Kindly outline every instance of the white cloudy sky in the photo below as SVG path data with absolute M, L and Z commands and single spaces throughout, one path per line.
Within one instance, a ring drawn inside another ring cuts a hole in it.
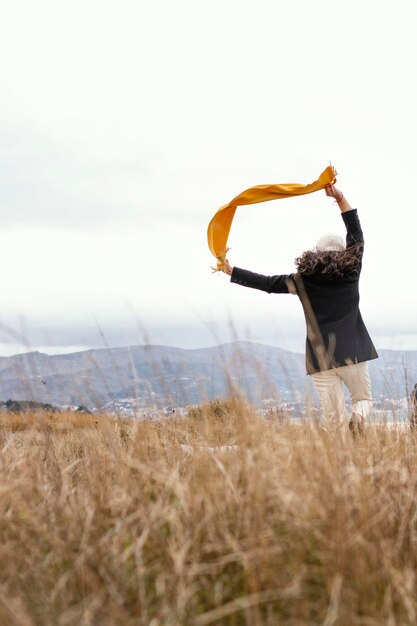
M 304 325 L 300 304 L 292 296 L 273 296 L 231 285 L 225 275 L 211 275 L 212 258 L 206 244 L 206 226 L 217 208 L 246 188 L 256 184 L 287 182 L 311 183 L 331 161 L 339 172 L 338 184 L 352 204 L 359 208 L 367 245 L 361 288 L 362 313 L 378 348 L 417 348 L 417 300 L 414 283 L 417 198 L 414 184 L 417 168 L 415 67 L 417 6 L 416 0 L 315 0 L 210 0 L 143 1 L 139 0 L 15 0 L 3 5 L 0 26 L 0 162 L 1 267 L 0 354 L 10 354 L 22 349 L 72 350 L 78 347 L 154 342 L 193 348 L 240 336 L 303 351 Z M 337 207 L 321 191 L 311 196 L 239 208 L 229 237 L 231 263 L 268 274 L 292 272 L 294 258 L 326 231 L 344 232 Z

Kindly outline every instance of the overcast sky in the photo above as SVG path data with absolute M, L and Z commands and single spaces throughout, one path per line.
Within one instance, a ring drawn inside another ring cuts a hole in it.
M 377 348 L 417 348 L 417 299 L 414 288 L 417 201 L 414 184 L 417 168 L 416 96 L 415 83 L 417 4 L 414 0 L 352 0 L 341 2 L 322 0 L 210 0 L 143 1 L 113 0 L 15 0 L 3 5 L 0 27 L 0 162 L 1 268 L 0 355 L 38 348 L 51 352 L 98 346 L 150 342 L 196 348 L 236 337 L 262 341 L 303 352 L 304 321 L 299 301 L 290 295 L 270 295 L 229 284 L 227 276 L 211 273 L 212 258 L 206 242 L 207 224 L 217 209 L 246 188 L 264 183 L 312 182 L 331 161 L 339 172 L 337 185 L 359 212 L 367 243 L 361 285 L 361 311 Z M 266 274 L 288 273 L 294 270 L 294 259 L 327 231 L 344 232 L 338 208 L 322 191 L 312 195 L 238 208 L 229 239 L 231 263 Z

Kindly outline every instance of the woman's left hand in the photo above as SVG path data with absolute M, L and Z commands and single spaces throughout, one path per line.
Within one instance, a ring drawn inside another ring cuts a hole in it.
M 229 275 L 231 275 L 233 271 L 233 265 L 232 267 L 227 259 L 226 258 L 221 268 L 223 272 Z

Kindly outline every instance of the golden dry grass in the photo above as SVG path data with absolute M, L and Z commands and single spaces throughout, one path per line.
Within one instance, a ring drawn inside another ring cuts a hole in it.
M 368 426 L 364 437 L 353 439 L 347 430 L 327 425 L 264 421 L 251 408 L 237 402 L 195 410 L 189 418 L 163 420 L 159 422 L 131 421 L 115 422 L 109 418 L 71 415 L 0 417 L 0 624 L 6 626 L 76 626 L 264 625 L 407 625 L 416 624 L 417 520 L 417 437 L 408 429 Z M 216 448 L 229 443 L 239 448 Z

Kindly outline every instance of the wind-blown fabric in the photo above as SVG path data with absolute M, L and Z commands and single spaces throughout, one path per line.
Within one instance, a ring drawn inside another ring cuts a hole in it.
M 220 207 L 210 222 L 208 228 L 208 245 L 212 253 L 217 259 L 217 266 L 216 271 L 221 270 L 225 260 L 227 252 L 227 242 L 236 209 L 239 206 L 257 203 L 299 195 L 309 194 L 324 188 L 327 184 L 335 184 L 337 171 L 330 165 L 323 171 L 318 179 L 312 183 L 308 184 L 300 184 L 296 183 L 284 184 L 275 184 L 254 186 L 241 193 L 228 203 Z

